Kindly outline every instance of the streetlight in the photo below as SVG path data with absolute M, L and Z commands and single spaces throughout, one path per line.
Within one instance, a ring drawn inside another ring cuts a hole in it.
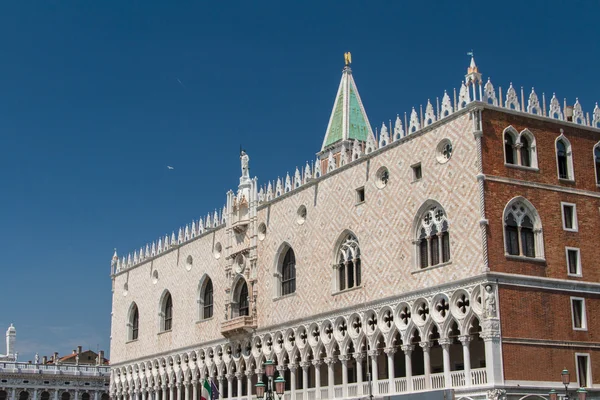
M 273 377 L 275 372 L 275 363 L 271 360 L 267 360 L 264 364 L 265 373 L 268 379 L 267 386 L 262 382 L 258 382 L 255 386 L 257 399 L 273 400 L 277 400 L 274 395 L 273 390 L 273 386 L 275 386 L 275 392 L 280 400 L 282 398 L 285 391 L 285 379 L 281 375 L 273 381 Z
M 569 400 L 568 387 L 570 383 L 570 373 L 566 368 L 561 371 L 561 381 L 565 388 L 565 395 L 563 400 Z M 576 390 L 577 398 L 579 400 L 586 400 L 587 392 L 583 387 Z M 556 390 L 552 389 L 549 394 L 550 400 L 558 400 L 558 394 Z

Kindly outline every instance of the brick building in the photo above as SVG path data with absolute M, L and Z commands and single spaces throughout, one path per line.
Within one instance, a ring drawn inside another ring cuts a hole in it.
M 559 375 L 564 366 L 571 371 L 572 387 L 587 387 L 592 396 L 599 381 L 599 342 L 594 337 L 600 287 L 593 263 L 599 252 L 593 226 L 600 209 L 600 108 L 586 115 L 578 101 L 573 106 L 561 105 L 554 96 L 548 104 L 532 90 L 527 100 L 510 85 L 504 96 L 489 81 L 484 85 L 473 58 L 459 91 L 395 121 L 394 127 L 383 124 L 378 135 L 374 135 L 349 65 L 345 67 L 322 146 L 315 161 L 276 181 L 261 185 L 249 175 L 249 156 L 242 151 L 240 183 L 236 192 L 229 191 L 222 212 L 210 214 L 119 259 L 115 251 L 111 266 L 113 285 L 111 395 L 118 400 L 197 400 L 203 379 L 215 380 L 222 398 L 251 400 L 256 382 L 264 380 L 264 361 L 273 360 L 286 382 L 285 400 L 352 399 L 372 395 L 379 397 L 448 389 L 459 399 L 546 397 L 549 390 L 562 388 Z

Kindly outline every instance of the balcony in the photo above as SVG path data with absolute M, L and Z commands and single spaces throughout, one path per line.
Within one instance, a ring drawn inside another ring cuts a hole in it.
M 450 376 L 450 384 L 446 385 L 444 373 L 430 374 L 428 378 L 424 375 L 410 377 L 410 386 L 407 377 L 398 377 L 391 380 L 387 379 L 378 380 L 372 383 L 373 396 L 380 397 L 401 394 L 447 389 L 466 389 L 471 388 L 476 389 L 487 385 L 487 375 L 485 367 L 471 370 L 471 386 L 466 386 L 465 371 L 451 371 Z M 358 382 L 345 385 L 336 385 L 332 387 L 309 388 L 305 389 L 287 390 L 281 400 L 306 400 L 347 399 L 362 398 L 369 395 L 369 382 Z M 255 395 L 225 396 L 225 400 L 249 400 L 256 399 Z
M 239 316 L 226 321 L 221 324 L 221 331 L 222 335 L 228 338 L 238 336 L 242 336 L 250 333 L 257 328 L 256 320 L 251 316 Z

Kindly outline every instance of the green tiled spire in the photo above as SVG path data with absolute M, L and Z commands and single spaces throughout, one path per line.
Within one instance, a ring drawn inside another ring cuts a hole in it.
M 344 70 L 334 105 L 321 150 L 339 141 L 353 139 L 366 142 L 368 135 L 373 133 L 352 76 L 352 71 L 347 65 Z

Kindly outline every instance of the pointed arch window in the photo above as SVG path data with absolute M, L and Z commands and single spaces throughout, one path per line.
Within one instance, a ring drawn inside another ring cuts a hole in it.
M 420 215 L 417 227 L 417 237 L 416 239 L 418 259 L 418 267 L 425 268 L 448 262 L 450 261 L 450 251 L 449 226 L 446 214 L 443 208 L 436 204 L 429 207 Z
M 245 281 L 244 281 L 240 289 L 238 301 L 238 306 L 239 316 L 248 316 L 249 314 L 249 298 L 247 282 Z
M 537 158 L 535 137 L 532 132 L 527 129 L 525 129 L 519 133 L 511 126 L 510 126 L 504 130 L 504 142 L 505 164 L 537 169 Z
M 200 280 L 199 289 L 199 294 L 198 298 L 199 306 L 199 320 L 203 320 L 208 319 L 213 317 L 213 287 L 212 280 L 207 276 Z
M 594 147 L 594 162 L 595 168 L 596 184 L 600 186 L 600 143 Z
M 533 206 L 526 200 L 522 198 L 516 198 L 510 202 L 505 209 L 504 216 L 505 250 L 507 255 L 518 256 L 532 258 L 544 258 L 542 232 L 541 223 L 537 212 Z
M 506 165 L 507 164 L 515 164 L 515 153 L 514 148 L 515 144 L 513 136 L 510 132 L 505 132 L 504 135 L 505 158 Z
M 160 315 L 161 323 L 160 330 L 163 332 L 172 330 L 173 310 L 173 304 L 171 294 L 167 291 L 163 297 L 161 306 L 161 310 Z
M 572 155 L 572 150 L 571 145 L 567 138 L 562 134 L 557 138 L 556 143 L 556 152 L 557 164 L 558 178 L 566 180 L 574 180 L 574 175 Z
M 139 311 L 136 303 L 133 303 L 131 307 L 129 315 L 128 328 L 128 340 L 133 341 L 138 339 L 139 333 Z
M 361 285 L 361 254 L 358 240 L 355 235 L 350 233 L 346 234 L 339 247 L 337 254 L 337 262 L 336 266 L 337 272 L 337 286 L 339 291 L 353 288 Z
M 294 252 L 292 248 L 288 248 L 285 254 L 281 268 L 281 294 L 286 295 L 294 293 L 296 290 L 296 263 L 295 256 Z

